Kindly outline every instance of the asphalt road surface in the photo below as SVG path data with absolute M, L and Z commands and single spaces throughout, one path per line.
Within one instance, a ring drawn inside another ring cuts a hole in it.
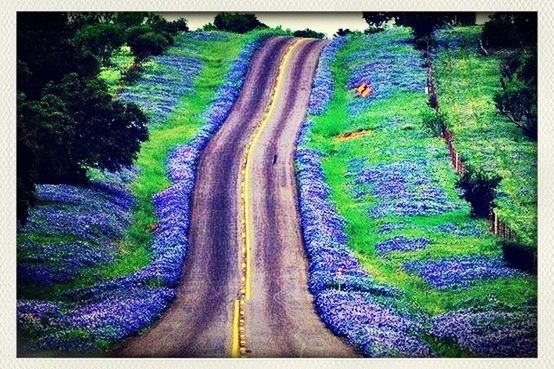
M 255 54 L 240 95 L 225 123 L 214 136 L 201 156 L 192 207 L 191 244 L 184 267 L 181 285 L 177 289 L 177 296 L 170 307 L 154 326 L 139 336 L 125 340 L 112 355 L 131 357 L 230 357 L 233 336 L 233 308 L 240 285 L 240 192 L 241 164 L 248 143 L 252 138 L 269 104 L 274 105 L 252 149 L 250 203 L 253 209 L 251 223 L 253 230 L 251 287 L 251 298 L 244 304 L 247 357 L 355 357 L 356 352 L 328 330 L 314 311 L 312 297 L 307 288 L 307 267 L 300 229 L 293 159 L 296 138 L 304 118 L 313 78 L 324 40 L 301 40 L 291 52 L 280 73 L 280 81 L 272 102 L 270 98 L 279 70 L 279 65 L 286 50 L 298 39 L 275 37 L 267 41 Z

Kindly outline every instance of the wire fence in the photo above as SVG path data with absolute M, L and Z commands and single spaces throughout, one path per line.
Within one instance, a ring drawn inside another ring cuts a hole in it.
M 434 73 L 429 46 L 428 46 L 425 52 L 425 64 L 427 68 L 427 86 L 426 90 L 429 97 L 429 105 L 438 113 L 440 113 L 440 107 L 436 92 L 434 78 Z M 449 151 L 452 164 L 457 174 L 463 176 L 466 171 L 464 164 L 454 145 L 454 139 L 451 133 L 445 125 L 441 122 L 441 128 L 442 136 L 446 143 Z M 507 240 L 516 240 L 518 235 L 505 223 L 501 221 L 497 215 L 496 211 L 493 207 L 489 215 L 490 230 L 496 235 Z

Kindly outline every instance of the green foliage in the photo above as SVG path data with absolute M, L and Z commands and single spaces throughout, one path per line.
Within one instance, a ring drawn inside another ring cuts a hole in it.
M 202 31 L 216 31 L 218 30 L 216 26 L 212 23 L 207 23 L 202 27 Z
M 16 135 L 17 143 L 17 155 L 16 159 L 17 175 L 17 219 L 26 219 L 28 215 L 28 209 L 32 206 L 36 204 L 35 189 L 35 185 L 38 175 L 36 163 L 37 142 L 35 136 L 27 125 L 21 114 L 19 109 L 25 104 L 25 97 L 23 93 L 18 93 L 17 100 L 18 111 L 17 118 L 17 124 L 18 134 Z
M 426 45 L 426 41 L 434 30 L 448 24 L 475 24 L 476 13 L 468 12 L 363 12 L 362 16 L 372 30 L 378 30 L 382 28 L 384 24 L 393 20 L 396 25 L 410 27 L 413 32 L 417 46 L 421 49 Z
M 511 13 L 497 12 L 491 17 L 489 21 L 485 23 L 481 37 L 484 45 L 488 48 L 523 48 L 537 44 L 537 12 L 523 12 Z
M 40 99 L 19 105 L 19 113 L 27 125 L 27 129 L 36 133 L 36 138 L 38 143 L 37 152 L 38 182 L 43 183 L 80 183 L 86 181 L 86 168 L 93 167 L 115 170 L 124 165 L 130 164 L 138 151 L 141 142 L 147 138 L 146 117 L 135 104 L 126 105 L 112 99 L 111 95 L 107 93 L 105 84 L 97 79 L 83 79 L 71 72 L 59 83 L 46 85 Z
M 504 115 L 498 113 L 495 103 L 495 95 L 502 91 L 500 80 L 504 78 L 501 70 L 502 53 L 493 52 L 488 55 L 481 54 L 479 43 L 483 26 L 472 27 L 457 27 L 440 30 L 435 36 L 439 44 L 446 45 L 435 51 L 434 65 L 437 93 L 441 106 L 441 111 L 445 113 L 445 124 L 453 135 L 457 151 L 464 155 L 464 164 L 496 174 L 502 178 L 497 188 L 494 204 L 497 214 L 516 234 L 522 244 L 536 249 L 537 241 L 537 144 L 522 134 L 520 129 Z
M 237 33 L 245 33 L 253 30 L 259 28 L 267 28 L 267 26 L 259 21 L 255 15 L 250 13 L 227 13 L 223 12 L 217 14 L 214 20 L 214 25 L 217 30 L 232 32 Z
M 425 110 L 423 114 L 422 121 L 423 124 L 432 135 L 437 136 L 441 136 L 443 129 L 445 125 L 445 119 L 444 114 L 433 111 Z
M 124 76 L 126 76 L 134 62 L 134 57 L 129 47 L 127 46 L 122 46 L 112 54 L 107 65 L 101 67 L 101 70 L 98 77 L 108 85 L 108 92 L 112 95 L 114 95 L 118 88 Z
M 151 26 L 144 24 L 140 25 L 134 26 L 128 30 L 127 43 L 138 61 L 152 55 L 160 55 L 170 44 L 171 41 L 166 35 L 155 32 Z
M 462 191 L 463 198 L 471 204 L 473 216 L 488 217 L 491 211 L 493 201 L 495 197 L 495 191 L 500 181 L 500 177 L 494 174 L 485 171 L 481 169 L 475 169 L 469 166 L 466 166 L 464 175 L 456 182 Z
M 325 33 L 321 33 L 307 28 L 303 30 L 298 30 L 293 32 L 293 36 L 296 37 L 313 38 L 322 39 L 326 37 Z
M 352 31 L 350 29 L 346 28 L 347 29 L 339 28 L 335 34 L 336 37 L 342 37 L 352 33 Z
M 504 258 L 508 261 L 507 262 L 518 268 L 526 271 L 535 275 L 537 271 L 537 250 L 529 247 L 516 240 L 502 240 L 502 246 Z
M 524 132 L 523 133 L 532 140 L 537 140 L 537 69 L 536 48 L 533 45 L 524 52 L 512 52 L 503 60 L 501 81 L 502 89 L 495 94 L 494 99 L 496 106 L 500 113 L 505 116 Z
M 81 47 L 89 51 L 98 58 L 100 59 L 103 64 L 106 64 L 113 52 L 122 46 L 124 41 L 123 30 L 119 25 L 112 23 L 100 23 L 96 24 L 85 24 L 82 28 L 78 30 L 75 36 L 75 42 Z
M 87 180 L 86 173 L 88 168 L 117 169 L 132 162 L 142 142 L 147 138 L 146 117 L 137 106 L 114 101 L 105 83 L 98 78 L 100 64 L 97 58 L 106 59 L 122 42 L 116 25 L 108 22 L 114 18 L 106 13 L 97 16 L 89 14 L 81 15 L 51 12 L 47 13 L 18 13 L 17 33 L 18 97 L 17 115 L 18 159 L 19 170 L 17 174 L 18 196 L 18 220 L 25 221 L 28 207 L 34 204 L 34 193 L 35 183 L 82 183 Z M 107 23 L 98 23 L 104 19 Z
M 39 98 L 43 87 L 51 81 L 58 82 L 67 74 L 74 72 L 82 76 L 92 77 L 98 74 L 99 66 L 95 56 L 89 52 L 79 49 L 72 41 L 75 31 L 69 26 L 67 17 L 64 13 L 46 12 L 39 13 L 29 12 L 22 12 L 17 14 L 17 48 L 18 74 L 17 89 L 25 94 L 28 99 L 34 99 Z
M 111 54 L 125 43 L 130 46 L 137 60 L 141 60 L 151 55 L 160 55 L 168 46 L 173 44 L 173 38 L 177 33 L 189 31 L 185 18 L 180 18 L 171 22 L 157 14 L 142 12 L 134 12 L 132 13 L 72 13 L 69 17 L 72 26 L 77 32 L 75 42 L 81 47 L 91 52 L 105 64 L 109 61 Z

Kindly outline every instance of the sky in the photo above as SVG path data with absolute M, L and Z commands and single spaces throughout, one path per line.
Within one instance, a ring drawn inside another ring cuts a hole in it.
M 281 25 L 284 29 L 299 30 L 309 28 L 316 31 L 325 33 L 328 37 L 332 37 L 335 32 L 340 28 L 348 28 L 353 31 L 356 30 L 362 31 L 367 28 L 367 24 L 362 17 L 362 12 L 348 12 L 308 13 L 296 12 L 286 13 L 276 12 L 272 13 L 266 12 L 255 13 L 260 21 L 271 27 Z M 182 13 L 159 13 L 169 20 L 176 19 L 180 17 L 187 19 L 189 28 L 195 30 L 212 21 L 217 13 L 180 12 Z M 490 13 L 478 13 L 477 19 L 477 23 L 484 23 Z

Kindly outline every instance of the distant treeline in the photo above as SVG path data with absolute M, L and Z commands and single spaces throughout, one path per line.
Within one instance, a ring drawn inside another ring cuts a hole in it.
M 494 51 L 501 51 L 503 61 L 501 66 L 502 72 L 501 85 L 502 89 L 495 96 L 495 102 L 499 113 L 505 116 L 522 130 L 525 135 L 533 140 L 537 140 L 537 14 L 533 12 L 519 12 L 515 13 L 497 12 L 484 25 L 481 37 L 481 48 L 484 54 L 488 54 L 487 49 Z M 396 24 L 412 28 L 416 46 L 420 48 L 424 48 L 433 43 L 432 33 L 438 28 L 450 25 L 475 25 L 476 13 L 472 12 L 364 12 L 363 17 L 369 26 L 368 32 L 379 32 L 387 22 L 392 21 Z

